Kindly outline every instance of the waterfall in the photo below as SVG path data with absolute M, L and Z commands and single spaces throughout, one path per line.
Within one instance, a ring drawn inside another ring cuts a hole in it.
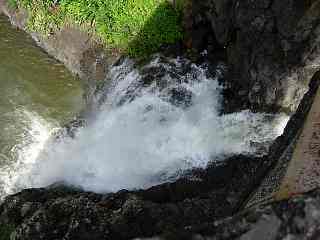
M 268 144 L 282 133 L 288 119 L 285 114 L 256 114 L 247 110 L 242 112 L 224 115 L 220 114 L 222 106 L 222 89 L 217 80 L 223 76 L 224 66 L 219 64 L 212 71 L 207 64 L 197 65 L 183 58 L 169 59 L 156 55 L 148 64 L 141 66 L 128 59 L 124 59 L 112 68 L 106 79 L 107 85 L 96 94 L 96 108 L 88 117 L 86 126 L 78 128 L 72 137 L 66 136 L 53 140 L 47 141 L 46 146 L 27 146 L 38 152 L 31 162 L 26 155 L 24 162 L 14 169 L 16 177 L 10 182 L 15 188 L 38 187 L 43 187 L 56 182 L 64 182 L 90 191 L 101 192 L 107 192 L 127 189 L 146 188 L 167 181 L 172 181 L 181 175 L 186 170 L 194 168 L 204 168 L 212 161 L 223 161 L 224 157 L 236 154 L 259 154 L 259 146 Z

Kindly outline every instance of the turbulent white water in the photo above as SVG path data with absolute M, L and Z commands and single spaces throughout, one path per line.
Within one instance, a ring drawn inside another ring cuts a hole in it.
M 26 186 L 24 180 L 21 176 L 28 176 L 32 170 L 33 166 L 36 162 L 40 153 L 43 149 L 47 141 L 50 137 L 50 132 L 54 129 L 55 125 L 47 122 L 35 112 L 32 112 L 22 108 L 23 109 L 18 109 L 13 113 L 16 118 L 22 120 L 21 125 L 24 126 L 24 130 L 21 136 L 16 136 L 22 141 L 11 149 L 10 150 L 10 156 L 5 154 L 0 154 L 0 160 L 2 163 L 0 169 L 0 198 L 13 193 L 21 189 L 22 186 Z M 13 159 L 16 162 L 12 162 Z
M 122 189 L 144 188 L 165 181 L 183 171 L 195 167 L 205 167 L 211 160 L 215 160 L 225 156 L 242 153 L 256 153 L 256 143 L 268 142 L 281 134 L 288 119 L 285 115 L 254 114 L 249 111 L 219 116 L 221 105 L 221 90 L 216 79 L 209 77 L 206 68 L 190 64 L 181 59 L 171 60 L 165 63 L 156 57 L 148 66 L 141 69 L 135 68 L 133 63 L 128 60 L 113 68 L 110 74 L 111 84 L 104 102 L 88 121 L 88 126 L 79 129 L 74 138 L 68 137 L 61 138 L 57 141 L 52 141 L 44 147 L 45 142 L 48 138 L 50 130 L 47 125 L 36 118 L 30 133 L 37 136 L 34 143 L 22 148 L 18 163 L 13 168 L 2 170 L 0 180 L 6 183 L 6 192 L 10 192 L 14 189 L 30 187 L 42 187 L 53 183 L 62 181 L 91 191 L 100 192 L 116 191 Z M 140 72 L 161 67 L 162 71 L 156 71 L 147 77 Z M 151 75 L 152 81 L 147 81 Z

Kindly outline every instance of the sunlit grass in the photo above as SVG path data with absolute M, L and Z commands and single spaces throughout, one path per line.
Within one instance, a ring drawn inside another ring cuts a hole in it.
M 172 44 L 178 41 L 182 38 L 181 16 L 181 8 L 174 8 L 168 0 L 10 0 L 12 5 L 22 6 L 28 9 L 30 13 L 29 28 L 32 30 L 48 33 L 54 29 L 59 28 L 69 20 L 81 25 L 91 26 L 96 36 L 104 42 L 106 46 L 110 49 L 116 50 L 134 57 L 144 56 L 156 51 L 163 45 Z

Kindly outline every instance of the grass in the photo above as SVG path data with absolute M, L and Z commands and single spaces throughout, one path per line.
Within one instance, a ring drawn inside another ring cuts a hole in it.
M 34 30 L 47 34 L 55 29 L 59 28 L 69 21 L 74 22 L 80 25 L 93 29 L 95 35 L 104 42 L 108 48 L 135 57 L 145 56 L 156 51 L 163 45 L 172 44 L 180 40 L 183 36 L 181 23 L 182 7 L 174 8 L 168 0 L 9 0 L 11 6 L 20 6 L 28 9 L 30 13 L 29 26 L 30 30 Z

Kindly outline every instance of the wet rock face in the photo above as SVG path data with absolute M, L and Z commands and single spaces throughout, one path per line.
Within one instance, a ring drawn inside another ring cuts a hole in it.
M 307 88 L 309 80 L 320 66 L 320 1 L 316 0 L 305 1 L 287 0 L 282 1 L 262 0 L 251 1 L 247 0 L 206 0 L 196 4 L 201 4 L 205 6 L 206 16 L 210 21 L 218 43 L 226 48 L 227 59 L 232 73 L 226 81 L 226 111 L 231 111 L 249 107 L 257 111 L 275 111 L 281 109 L 290 112 L 295 111 Z
M 31 240 L 44 239 L 48 240 L 53 239 L 88 239 L 92 240 L 111 239 L 130 239 L 138 237 L 149 237 L 157 235 L 172 236 L 185 233 L 185 230 L 200 223 L 206 223 L 225 216 L 229 216 L 235 212 L 247 196 L 257 177 L 267 163 L 264 159 L 237 156 L 227 160 L 226 164 L 218 165 L 210 167 L 206 170 L 194 170 L 190 175 L 175 182 L 159 185 L 146 190 L 134 191 L 121 191 L 117 193 L 105 194 L 96 194 L 57 185 L 44 189 L 34 189 L 24 190 L 18 194 L 7 197 L 0 207 L 0 226 L 12 226 L 11 239 L 25 239 Z
M 224 240 L 230 239 L 245 240 L 254 240 L 258 239 L 265 240 L 278 240 L 282 239 L 303 240 L 320 239 L 320 233 L 319 229 L 320 221 L 320 190 L 316 190 L 316 191 L 308 193 L 303 196 L 295 197 L 290 200 L 274 203 L 263 207 L 250 209 L 234 217 L 225 219 L 221 221 L 217 221 L 211 224 L 211 227 L 207 226 L 206 229 L 210 228 L 211 234 L 205 234 L 213 237 L 203 238 L 201 235 L 193 239 Z
M 258 239 L 269 240 L 289 239 L 300 240 L 320 239 L 320 189 L 285 201 L 249 209 L 237 215 L 220 220 L 216 220 L 215 216 L 210 216 L 210 201 L 205 199 L 186 199 L 178 204 L 171 202 L 159 204 L 143 198 L 137 193 L 123 191 L 115 194 L 103 195 L 82 192 L 61 187 L 56 187 L 49 189 L 35 189 L 25 190 L 18 194 L 8 197 L 1 207 L 0 226 L 10 226 L 11 231 L 11 239 L 75 239 L 79 240 L 124 239 L 132 239 L 136 237 L 143 237 L 160 236 L 155 239 L 176 239 L 225 240 L 229 239 L 246 240 L 254 240 Z

